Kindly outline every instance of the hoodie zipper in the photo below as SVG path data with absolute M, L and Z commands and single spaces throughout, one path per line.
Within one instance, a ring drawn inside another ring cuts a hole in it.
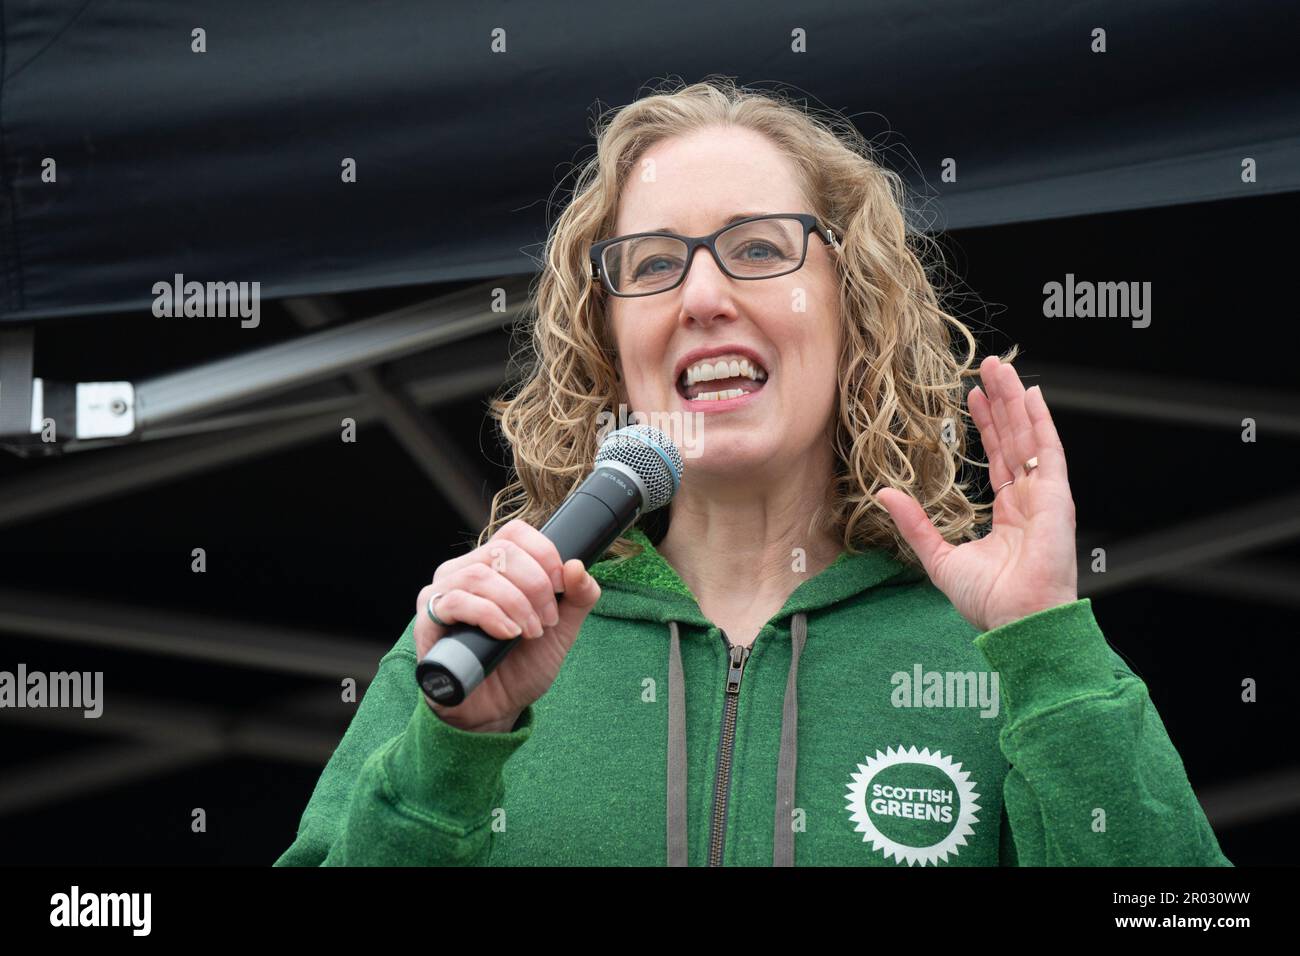
M 714 792 L 714 808 L 712 822 L 709 859 L 708 866 L 721 866 L 723 842 L 727 812 L 732 755 L 734 747 L 736 717 L 738 706 L 738 694 L 745 664 L 750 654 L 751 647 L 733 646 L 725 632 L 720 629 L 720 633 L 729 655 L 729 665 L 726 682 L 720 745 Z

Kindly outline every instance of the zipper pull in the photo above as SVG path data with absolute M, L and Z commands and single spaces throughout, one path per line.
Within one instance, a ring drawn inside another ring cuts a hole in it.
M 750 651 L 749 647 L 731 646 L 730 651 L 730 665 L 728 673 L 726 692 L 730 694 L 737 694 L 740 686 L 744 666 Z

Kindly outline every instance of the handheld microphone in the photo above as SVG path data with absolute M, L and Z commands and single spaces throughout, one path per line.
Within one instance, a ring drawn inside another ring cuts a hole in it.
M 678 490 L 684 468 L 680 452 L 665 433 L 649 425 L 637 424 L 614 430 L 602 442 L 591 474 L 567 499 L 539 531 L 555 544 L 562 562 L 580 557 L 585 567 L 603 555 L 611 544 L 644 512 L 654 511 L 668 503 Z M 433 702 L 451 707 L 461 703 L 493 670 L 523 637 L 504 640 L 489 636 L 476 626 L 456 623 L 431 648 L 417 666 L 416 680 Z

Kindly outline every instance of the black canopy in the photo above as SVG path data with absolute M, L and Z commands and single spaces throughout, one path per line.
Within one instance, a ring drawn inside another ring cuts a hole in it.
M 479 3 L 451 6 L 406 0 L 374 4 L 324 0 L 202 0 L 186 3 L 9 0 L 3 4 L 3 88 L 0 92 L 4 185 L 0 200 L 0 319 L 15 320 L 149 308 L 154 283 L 173 279 L 260 282 L 263 298 L 530 273 L 564 174 L 591 151 L 590 124 L 600 109 L 631 101 L 649 80 L 723 73 L 751 85 L 792 90 L 849 116 L 918 191 L 933 198 L 917 220 L 929 228 L 956 228 L 1300 189 L 1300 95 L 1291 66 L 1298 18 L 1295 3 L 1105 2 L 1082 5 L 974 0 L 774 3 Z M 956 160 L 956 182 L 941 180 L 943 159 Z M 1256 182 L 1241 181 L 1245 158 L 1256 160 Z M 356 183 L 343 182 L 344 159 L 356 160 Z

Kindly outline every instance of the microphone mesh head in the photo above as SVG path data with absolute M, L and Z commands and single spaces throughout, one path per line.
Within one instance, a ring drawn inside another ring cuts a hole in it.
M 632 469 L 647 491 L 646 512 L 656 510 L 669 502 L 679 486 L 683 470 L 683 462 L 678 448 L 663 431 L 645 424 L 635 424 L 612 431 L 602 443 L 595 458 L 596 465 L 606 461 L 619 463 Z

